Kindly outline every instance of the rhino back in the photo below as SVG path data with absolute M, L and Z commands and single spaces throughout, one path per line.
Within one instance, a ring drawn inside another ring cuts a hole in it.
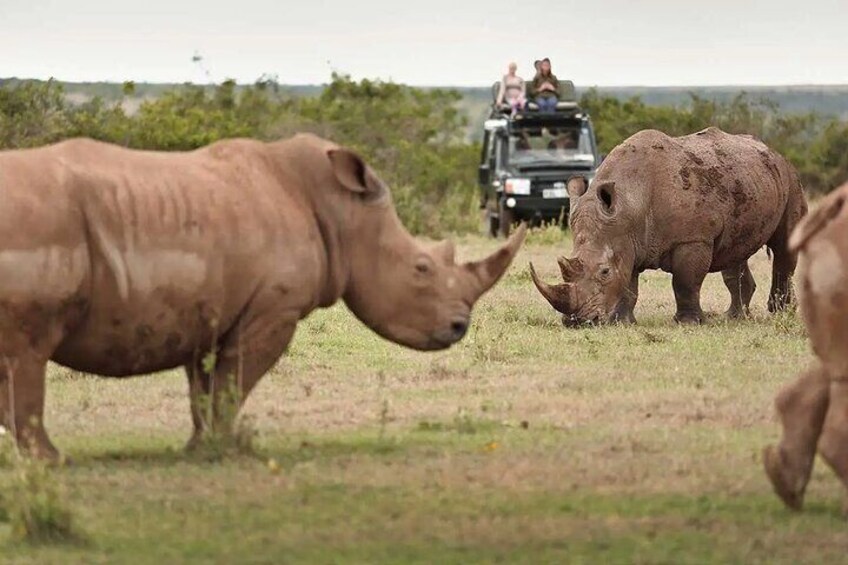
M 231 326 L 260 285 L 278 285 L 281 298 L 308 309 L 312 279 L 318 277 L 320 252 L 311 244 L 318 240 L 307 204 L 296 191 L 285 190 L 260 143 L 241 140 L 221 143 L 196 152 L 171 154 L 135 151 L 81 139 L 26 154 L 30 163 L 49 163 L 62 172 L 51 187 L 74 211 L 75 241 L 82 244 L 87 261 L 86 277 L 79 282 L 86 299 L 86 314 L 58 346 L 53 359 L 72 368 L 107 375 L 129 375 L 186 364 L 198 351 L 210 351 L 215 340 Z M 38 208 L 51 207 L 41 198 Z M 67 218 L 57 218 L 59 224 L 70 222 Z

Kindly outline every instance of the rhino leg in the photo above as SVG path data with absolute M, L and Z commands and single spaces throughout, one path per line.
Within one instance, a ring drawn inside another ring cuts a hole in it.
M 792 278 L 797 262 L 797 257 L 789 251 L 787 242 L 789 237 L 777 232 L 768 245 L 773 254 L 772 275 L 772 282 L 768 302 L 768 312 L 777 312 L 785 309 L 792 303 Z
M 676 300 L 677 310 L 674 319 L 680 323 L 701 323 L 704 316 L 700 306 L 700 289 L 708 272 L 712 257 L 712 250 L 707 245 L 700 243 L 692 243 L 679 246 L 673 251 L 671 268 L 672 274 L 672 284 Z
M 221 407 L 235 387 L 239 409 L 262 376 L 269 371 L 285 351 L 293 336 L 298 318 L 297 312 L 279 310 L 267 301 L 255 300 L 242 315 L 236 325 L 220 341 L 212 375 L 204 371 L 200 360 L 186 367 L 189 384 L 190 403 L 194 430 L 186 449 L 195 447 L 208 428 L 219 429 L 232 426 L 234 422 Z M 211 414 L 207 410 L 211 401 Z
M 775 402 L 776 408 L 783 427 L 783 435 L 778 446 L 768 446 L 764 452 L 764 466 L 775 492 L 789 508 L 797 510 L 802 507 L 804 494 L 813 467 L 817 444 L 828 409 L 830 381 L 822 368 L 814 368 L 804 373 L 795 381 L 786 386 L 778 395 Z
M 43 425 L 43 414 L 45 394 L 45 374 L 47 358 L 29 353 L 15 356 L 0 354 L 0 424 L 13 433 L 20 449 L 37 457 L 52 460 L 58 460 L 59 454 L 49 438 Z
M 634 312 L 638 297 L 639 273 L 634 271 L 629 284 L 625 289 L 625 295 L 619 304 L 615 314 L 615 320 L 620 323 L 631 324 L 636 324 Z
M 756 289 L 756 284 L 747 262 L 732 268 L 723 270 L 722 275 L 724 282 L 731 296 L 731 304 L 726 314 L 730 318 L 736 319 L 749 316 L 750 301 Z
M 832 381 L 830 388 L 830 401 L 824 422 L 822 434 L 819 443 L 819 452 L 825 460 L 831 467 L 848 490 L 848 380 Z

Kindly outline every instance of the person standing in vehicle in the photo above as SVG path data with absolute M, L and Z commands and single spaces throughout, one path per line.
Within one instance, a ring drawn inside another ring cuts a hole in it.
M 540 62 L 539 71 L 534 78 L 533 83 L 533 92 L 535 96 L 535 100 L 540 112 L 549 113 L 555 112 L 558 99 L 558 90 L 559 86 L 557 77 L 551 71 L 551 64 L 549 58 L 545 58 Z
M 526 103 L 526 88 L 524 79 L 516 74 L 517 65 L 514 61 L 508 64 L 508 73 L 503 76 L 496 101 L 496 105 L 498 108 L 505 103 L 509 105 L 511 109 L 511 116 L 515 116 L 517 112 L 523 109 Z

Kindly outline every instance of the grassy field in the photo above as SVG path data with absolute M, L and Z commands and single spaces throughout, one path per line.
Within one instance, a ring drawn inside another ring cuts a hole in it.
M 526 265 L 529 259 L 552 281 L 556 255 L 568 251 L 571 243 L 545 244 L 551 233 L 532 237 L 503 281 L 479 303 L 468 338 L 446 353 L 416 353 L 383 341 L 364 328 L 343 306 L 316 313 L 302 323 L 289 353 L 251 396 L 246 410 L 258 431 L 260 457 L 209 463 L 187 458 L 180 450 L 190 431 L 185 378 L 177 372 L 121 381 L 75 375 L 55 366 L 51 371 L 47 422 L 57 444 L 74 462 L 55 472 L 89 541 L 81 545 L 35 546 L 10 542 L 10 531 L 0 526 L 0 561 L 15 563 L 333 563 L 337 562 L 708 563 L 848 563 L 848 528 L 840 515 L 842 493 L 834 476 L 821 463 L 814 474 L 804 514 L 790 514 L 774 497 L 761 470 L 760 448 L 779 436 L 771 402 L 777 389 L 810 361 L 802 326 L 794 315 L 769 316 L 764 308 L 771 267 L 763 252 L 752 261 L 758 284 L 752 320 L 728 323 L 720 314 L 730 303 L 719 274 L 708 277 L 703 307 L 716 314 L 707 325 L 695 328 L 675 326 L 669 276 L 654 272 L 643 274 L 637 326 L 568 330 L 533 288 Z M 469 238 L 459 245 L 463 257 L 479 257 L 494 245 L 481 238 Z

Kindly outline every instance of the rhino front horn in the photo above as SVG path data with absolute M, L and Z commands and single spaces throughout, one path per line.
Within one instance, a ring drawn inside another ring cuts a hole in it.
M 487 258 L 480 261 L 465 263 L 464 268 L 470 272 L 475 281 L 472 302 L 477 300 L 481 295 L 487 291 L 498 281 L 508 268 L 524 240 L 526 235 L 526 224 L 522 224 L 519 228 L 503 246 Z
M 549 285 L 540 279 L 537 275 L 532 263 L 529 264 L 531 277 L 536 287 L 543 296 L 551 305 L 555 309 L 563 314 L 570 314 L 568 296 L 568 284 Z

